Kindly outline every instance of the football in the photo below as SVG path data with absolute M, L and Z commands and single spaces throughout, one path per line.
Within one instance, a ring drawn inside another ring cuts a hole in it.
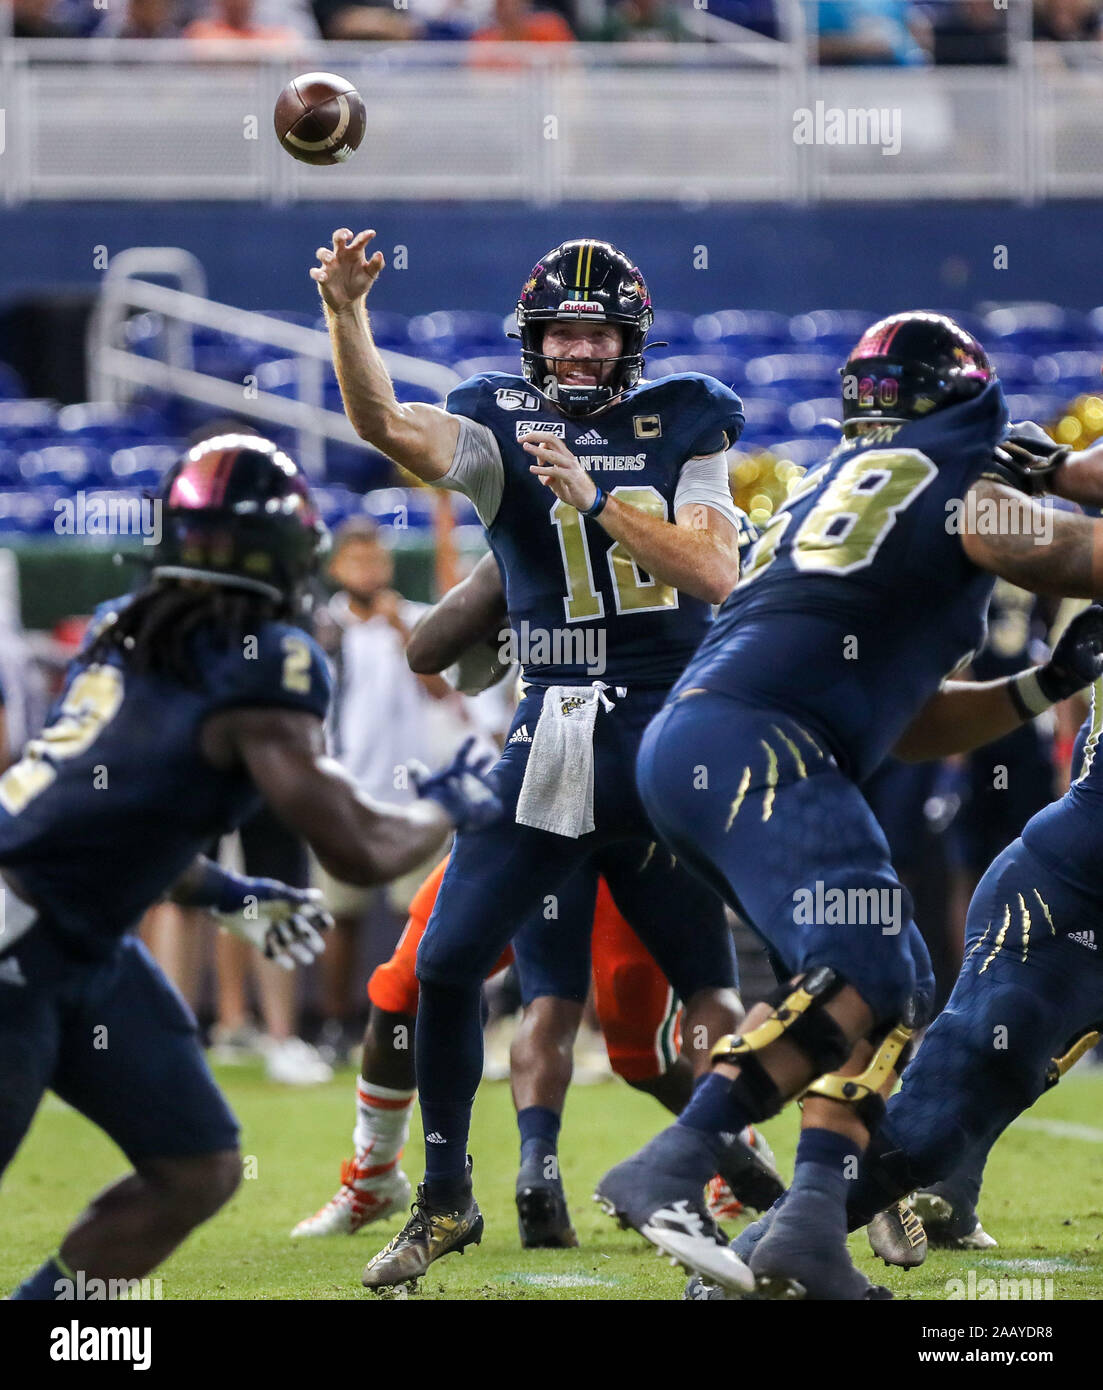
M 332 165 L 349 159 L 359 146 L 365 131 L 365 108 L 361 97 L 350 82 L 334 74 L 315 72 L 296 77 L 281 92 L 274 110 L 275 130 L 283 148 L 297 160 L 314 165 Z

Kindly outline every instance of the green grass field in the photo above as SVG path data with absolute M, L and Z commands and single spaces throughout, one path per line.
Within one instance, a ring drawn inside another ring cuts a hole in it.
M 243 1125 L 242 1148 L 255 1175 L 244 1181 L 234 1201 L 158 1271 L 164 1299 L 373 1299 L 359 1284 L 360 1267 L 398 1228 L 389 1222 L 351 1237 L 290 1241 L 288 1230 L 334 1192 L 352 1124 L 351 1072 L 326 1086 L 299 1092 L 269 1084 L 255 1070 L 221 1069 L 220 1079 Z M 582 1247 L 574 1251 L 521 1252 L 512 1200 L 517 1144 L 508 1086 L 484 1085 L 477 1103 L 473 1136 L 476 1188 L 488 1227 L 480 1249 L 438 1263 L 422 1283 L 422 1297 L 449 1299 L 667 1299 L 680 1297 L 684 1275 L 657 1258 L 634 1233 L 619 1231 L 590 1200 L 591 1188 L 604 1169 L 633 1150 L 664 1122 L 657 1104 L 617 1083 L 573 1090 L 569 1101 L 562 1151 L 564 1177 Z M 851 1238 L 857 1262 L 900 1298 L 945 1299 L 946 1281 L 975 1269 L 978 1278 L 1052 1278 L 1055 1299 L 1100 1298 L 1103 1283 L 1103 1072 L 1080 1068 L 1006 1135 L 992 1158 L 980 1214 L 1001 1247 L 988 1255 L 933 1253 L 917 1272 L 888 1271 L 870 1256 L 863 1234 Z M 44 1258 L 91 1194 L 126 1170 L 121 1154 L 91 1125 L 50 1096 L 0 1191 L 0 1293 L 5 1293 Z M 788 1112 L 766 1129 L 787 1176 L 791 1172 L 796 1117 Z M 414 1177 L 421 1136 L 415 1122 L 407 1171 Z

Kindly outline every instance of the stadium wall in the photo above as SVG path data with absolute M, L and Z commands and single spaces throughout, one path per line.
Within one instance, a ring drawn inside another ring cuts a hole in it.
M 65 285 L 92 288 L 99 278 L 96 257 L 134 245 L 177 245 L 193 251 L 206 267 L 211 297 L 245 308 L 311 309 L 318 302 L 306 272 L 322 235 L 341 225 L 374 225 L 389 261 L 396 245 L 406 246 L 409 270 L 386 277 L 378 303 L 409 314 L 444 308 L 511 308 L 528 265 L 542 252 L 566 237 L 591 234 L 621 243 L 645 270 L 657 305 L 698 313 L 720 308 L 767 308 L 790 313 L 816 308 L 855 308 L 878 313 L 912 306 L 963 310 L 985 300 L 1046 299 L 1076 310 L 1103 304 L 1094 227 L 1099 204 L 1087 201 L 1052 202 L 1043 206 L 943 201 L 911 204 L 820 205 L 815 207 L 574 204 L 542 209 L 508 203 L 301 203 L 285 206 L 232 203 L 37 203 L 7 209 L 0 218 L 0 304 Z

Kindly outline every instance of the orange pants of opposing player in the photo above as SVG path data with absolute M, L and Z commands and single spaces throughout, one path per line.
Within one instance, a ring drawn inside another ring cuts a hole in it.
M 656 963 L 617 909 L 603 878 L 598 885 L 592 940 L 592 970 L 596 1011 L 614 1072 L 630 1083 L 648 1081 L 664 1074 L 679 1053 L 681 1011 L 669 985 Z M 367 990 L 372 1003 L 383 1011 L 414 1016 L 418 1003 L 418 983 L 415 973 L 416 952 L 433 910 L 448 858 L 438 865 L 419 888 L 410 905 L 408 921 L 391 958 L 373 972 Z M 509 948 L 495 965 L 491 975 L 506 967 L 514 957 Z

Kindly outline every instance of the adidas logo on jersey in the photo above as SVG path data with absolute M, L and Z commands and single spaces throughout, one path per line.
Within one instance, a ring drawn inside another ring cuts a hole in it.
M 1069 941 L 1079 944 L 1093 951 L 1097 949 L 1093 930 L 1087 930 L 1079 932 L 1071 933 L 1067 936 Z
M 532 743 L 532 737 L 527 729 L 527 724 L 522 724 L 510 737 L 507 742 L 511 744 L 525 742 Z
M 425 1136 L 425 1143 L 442 1144 L 448 1142 L 438 1132 L 434 1131 Z
M 0 982 L 21 986 L 25 986 L 27 982 L 23 974 L 18 961 L 14 956 L 9 959 L 0 962 Z
M 575 440 L 576 447 L 584 446 L 587 447 L 604 446 L 608 445 L 608 440 L 600 435 L 596 429 L 590 429 Z

